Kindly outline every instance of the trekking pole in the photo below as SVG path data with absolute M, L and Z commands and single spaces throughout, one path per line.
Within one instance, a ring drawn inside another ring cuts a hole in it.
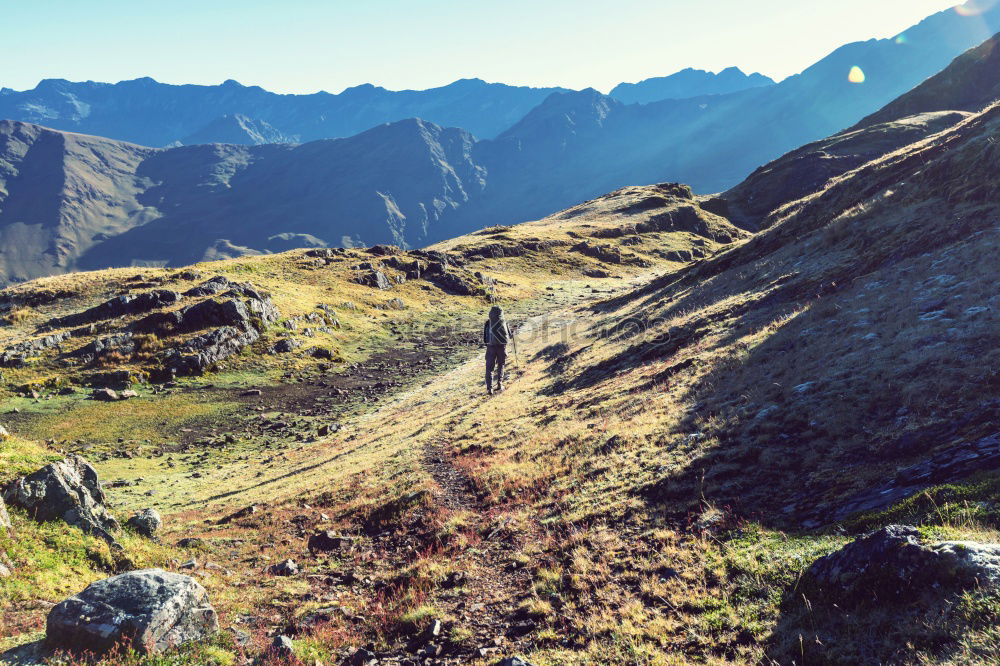
M 516 333 L 511 332 L 511 340 L 514 349 L 515 363 L 520 370 L 520 364 L 519 360 L 517 344 L 516 339 Z

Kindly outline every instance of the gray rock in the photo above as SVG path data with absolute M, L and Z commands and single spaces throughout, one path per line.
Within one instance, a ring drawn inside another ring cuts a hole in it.
M 288 353 L 296 349 L 301 346 L 301 342 L 294 339 L 286 338 L 279 341 L 271 347 L 271 353 L 275 354 L 282 353 Z
M 294 646 L 292 641 L 288 636 L 280 635 L 275 637 L 272 643 L 270 651 L 272 655 L 281 659 L 287 659 L 294 656 Z
M 4 563 L 0 563 L 0 578 L 6 578 L 11 575 L 11 571 Z
M 158 512 L 152 508 L 148 508 L 137 512 L 126 522 L 126 526 L 132 529 L 137 533 L 148 538 L 154 538 L 156 533 L 162 527 L 162 520 Z
M 94 400 L 108 402 L 117 401 L 120 399 L 118 393 L 112 389 L 108 388 L 101 388 L 93 391 L 90 397 Z
M 518 657 L 507 657 L 499 662 L 497 666 L 532 666 L 531 663 Z
M 356 651 L 348 658 L 347 663 L 351 666 L 368 666 L 378 661 L 377 656 L 372 652 L 364 648 L 361 648 Z
M 26 509 L 31 517 L 38 521 L 61 520 L 113 542 L 112 533 L 119 531 L 119 524 L 105 506 L 105 496 L 96 471 L 80 456 L 72 455 L 61 461 L 52 463 L 29 475 L 16 480 L 4 488 L 3 496 L 11 504 Z
M 351 537 L 338 535 L 335 531 L 323 531 L 310 536 L 308 543 L 308 548 L 310 553 L 336 551 L 350 551 L 354 544 L 354 539 Z
M 12 524 L 3 499 L 0 495 L 0 528 L 6 531 L 10 531 L 12 528 Z
M 82 592 L 61 602 L 50 611 L 47 622 L 47 641 L 52 647 L 99 653 L 105 652 L 120 642 L 125 642 L 140 653 L 153 654 L 207 637 L 218 630 L 218 619 L 204 588 L 190 577 L 153 568 L 123 574 L 93 583 Z
M 837 600 L 854 600 L 860 598 L 892 599 L 916 594 L 933 586 L 952 585 L 960 587 L 993 586 L 1000 582 L 1000 545 L 949 541 L 923 543 L 918 530 L 913 526 L 890 525 L 859 538 L 840 549 L 815 561 L 807 571 L 807 578 Z
M 274 575 L 283 576 L 293 576 L 299 574 L 299 567 L 293 560 L 289 559 L 274 565 L 269 568 L 269 572 Z
M 377 288 L 381 290 L 386 290 L 391 289 L 392 285 L 385 273 L 377 270 L 370 270 L 369 272 L 362 275 L 356 281 L 360 284 Z

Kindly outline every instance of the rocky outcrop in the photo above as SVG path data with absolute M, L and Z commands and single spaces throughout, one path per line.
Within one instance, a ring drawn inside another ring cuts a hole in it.
M 140 535 L 151 539 L 155 538 L 156 534 L 162 525 L 162 520 L 160 515 L 154 508 L 148 508 L 136 512 L 126 523 L 126 527 L 130 528 Z
M 643 267 L 650 266 L 649 262 L 636 255 L 622 251 L 617 245 L 605 244 L 597 245 L 584 241 L 572 247 L 572 250 L 593 258 L 609 263 L 621 265 L 629 265 Z
M 959 479 L 977 471 L 995 466 L 1000 463 L 1000 431 L 982 438 L 953 445 L 929 458 L 911 466 L 898 469 L 893 479 L 883 484 L 859 493 L 845 501 L 828 519 L 841 520 L 858 513 L 880 510 L 896 502 L 911 496 L 930 486 Z M 894 448 L 904 450 L 913 445 L 909 440 L 914 438 L 908 433 L 900 437 Z M 927 434 L 931 436 L 952 434 L 949 429 Z
M 61 520 L 110 541 L 114 541 L 113 533 L 119 530 L 119 523 L 108 511 L 105 505 L 105 496 L 95 469 L 80 456 L 72 455 L 61 461 L 52 463 L 29 475 L 16 480 L 4 488 L 3 496 L 12 505 L 23 508 L 37 521 Z
M 823 590 L 824 594 L 835 600 L 850 601 L 898 599 L 919 594 L 932 586 L 949 585 L 961 587 L 994 586 L 1000 582 L 1000 545 L 971 542 L 944 541 L 925 543 L 917 529 L 911 526 L 891 525 L 859 538 L 840 549 L 815 561 L 807 571 L 809 581 Z
M 356 283 L 372 287 L 382 290 L 386 290 L 391 289 L 392 284 L 386 275 L 381 271 L 372 269 L 364 273 L 357 278 Z
M 226 326 L 191 339 L 180 347 L 168 351 L 161 358 L 160 379 L 167 379 L 171 377 L 200 375 L 209 370 L 219 362 L 238 353 L 247 346 L 259 339 L 260 333 L 252 327 L 246 329 Z
M 126 294 L 118 296 L 85 311 L 54 319 L 49 324 L 55 327 L 64 327 L 77 326 L 124 316 L 140 314 L 175 304 L 181 299 L 181 294 L 173 291 L 160 289 L 138 294 Z
M 21 367 L 27 364 L 29 358 L 49 349 L 58 347 L 63 342 L 70 338 L 70 334 L 66 332 L 60 332 L 16 344 L 6 348 L 0 356 L 0 367 Z
M 134 336 L 130 331 L 98 338 L 80 348 L 75 354 L 85 365 L 111 353 L 115 353 L 127 356 L 135 351 Z
M 50 612 L 47 622 L 47 641 L 53 647 L 101 654 L 121 643 L 143 654 L 154 654 L 207 637 L 218 630 L 218 619 L 204 588 L 190 577 L 155 569 L 148 569 L 126 573 L 93 583 L 82 592 L 59 603 Z
M 265 329 L 276 322 L 280 316 L 269 295 L 259 291 L 249 283 L 233 283 L 224 278 L 213 278 L 195 289 L 220 290 L 224 288 L 227 300 L 209 299 L 170 314 L 171 320 L 169 328 L 178 333 L 217 327 L 210 331 L 190 339 L 178 347 L 169 350 L 159 357 L 160 367 L 155 373 L 159 379 L 202 374 L 221 361 L 238 353 L 258 340 Z M 143 320 L 136 325 L 149 326 L 149 321 Z M 163 323 L 161 318 L 158 327 Z

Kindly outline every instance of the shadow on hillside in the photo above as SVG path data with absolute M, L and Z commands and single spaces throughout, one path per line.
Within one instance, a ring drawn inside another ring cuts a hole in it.
M 843 519 L 853 501 L 882 486 L 895 489 L 881 505 L 877 497 L 866 510 L 879 510 L 932 484 L 966 477 L 956 465 L 952 476 L 906 486 L 896 475 L 901 467 L 924 462 L 946 442 L 961 453 L 962 442 L 971 442 L 995 431 L 995 419 L 1000 417 L 1000 401 L 988 403 L 951 390 L 956 385 L 976 398 L 989 388 L 968 382 L 969 367 L 954 364 L 952 347 L 930 347 L 908 358 L 899 357 L 900 345 L 909 348 L 917 338 L 901 335 L 899 346 L 872 344 L 847 321 L 830 316 L 840 308 L 834 302 L 798 309 L 794 298 L 770 299 L 767 316 L 789 314 L 765 340 L 737 354 L 722 354 L 701 362 L 714 364 L 678 402 L 694 406 L 676 429 L 687 437 L 671 446 L 671 452 L 689 456 L 686 465 L 639 491 L 644 500 L 675 516 L 700 511 L 703 500 L 770 527 L 811 529 Z M 911 395 L 933 391 L 939 395 L 914 423 L 900 416 L 909 414 Z M 746 324 L 749 313 L 713 347 L 724 348 L 761 321 Z M 877 339 L 905 332 L 872 312 Z M 659 372 L 653 382 L 670 382 L 670 376 L 697 361 L 689 357 Z M 670 340 L 679 349 L 697 342 L 697 330 Z M 996 467 L 982 458 L 983 469 Z M 633 363 L 642 362 L 642 349 Z
M 21 645 L 0 653 L 0 664 L 12 666 L 31 666 L 44 663 L 44 661 L 50 654 L 45 645 L 44 639 Z
M 970 630 L 989 630 L 997 619 L 995 601 L 974 593 L 969 597 L 958 591 L 947 591 L 928 582 L 925 593 L 907 600 L 888 599 L 867 601 L 855 606 L 846 603 L 834 604 L 819 593 L 795 587 L 785 593 L 781 602 L 778 621 L 766 643 L 765 659 L 761 663 L 786 664 L 880 664 L 915 663 L 914 651 L 932 655 L 934 663 L 970 663 L 969 659 L 979 661 L 963 649 L 962 634 Z

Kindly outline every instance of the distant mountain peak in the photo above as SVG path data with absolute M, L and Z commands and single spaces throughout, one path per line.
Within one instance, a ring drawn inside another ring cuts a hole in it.
M 759 73 L 745 74 L 739 67 L 730 66 L 716 74 L 709 71 L 688 67 L 668 76 L 651 78 L 635 83 L 621 83 L 611 91 L 610 96 L 628 104 L 639 103 L 643 104 L 668 99 L 681 99 L 711 95 L 725 94 L 775 84 L 774 80 Z
M 185 145 L 195 145 L 213 143 L 219 143 L 245 145 L 259 145 L 273 143 L 290 143 L 295 141 L 294 137 L 287 136 L 265 121 L 251 118 L 241 113 L 224 115 L 212 121 L 200 130 L 182 139 L 181 143 Z

